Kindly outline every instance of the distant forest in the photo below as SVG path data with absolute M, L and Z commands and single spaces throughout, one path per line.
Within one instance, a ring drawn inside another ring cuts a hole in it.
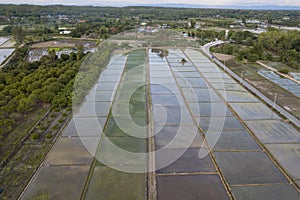
M 226 18 L 231 18 L 240 19 L 244 18 L 248 19 L 253 18 L 264 20 L 268 19 L 275 20 L 280 20 L 285 17 L 289 17 L 289 22 L 295 25 L 299 25 L 299 11 L 297 10 L 258 10 L 226 9 L 211 9 L 189 8 L 176 8 L 154 7 L 107 7 L 85 6 L 67 6 L 59 5 L 47 6 L 25 5 L 0 5 L 0 16 L 13 17 L 37 17 L 49 15 L 63 15 L 76 16 L 85 19 L 92 19 L 99 20 L 104 17 L 109 18 L 139 17 L 143 19 L 178 20 L 184 20 L 190 18 L 199 18 L 220 16 Z

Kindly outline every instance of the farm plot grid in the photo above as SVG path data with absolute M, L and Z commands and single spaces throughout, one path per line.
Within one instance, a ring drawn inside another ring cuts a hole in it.
M 156 196 L 157 200 L 185 199 L 299 199 L 299 152 L 300 134 L 298 130 L 285 121 L 276 113 L 224 72 L 198 51 L 194 49 L 182 49 L 170 48 L 165 50 L 168 56 L 162 56 L 161 49 L 138 49 L 112 59 L 106 70 L 102 73 L 97 84 L 86 97 L 86 101 L 82 105 L 79 112 L 75 113 L 72 119 L 23 193 L 21 199 L 45 198 L 58 199 L 147 199 L 147 172 L 151 163 L 156 167 L 154 175 Z M 155 151 L 154 159 L 149 161 L 148 151 L 151 141 Z

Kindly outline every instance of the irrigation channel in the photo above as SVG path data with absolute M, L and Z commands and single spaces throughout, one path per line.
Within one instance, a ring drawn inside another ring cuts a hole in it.
M 122 54 L 115 55 L 99 78 L 97 83 L 87 96 L 79 112 L 75 114 L 22 194 L 20 199 L 48 198 L 53 199 L 117 199 L 156 199 L 160 200 L 229 199 L 281 199 L 298 200 L 300 180 L 299 165 L 299 152 L 300 132 L 270 108 L 202 54 L 200 50 L 189 48 L 177 48 L 161 49 L 141 48 Z

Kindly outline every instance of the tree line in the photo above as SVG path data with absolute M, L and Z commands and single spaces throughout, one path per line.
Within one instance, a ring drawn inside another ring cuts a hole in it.
M 155 19 L 164 20 L 171 20 L 175 21 L 180 20 L 186 20 L 190 18 L 206 18 L 220 16 L 223 18 L 230 18 L 235 19 L 237 18 L 244 19 L 255 18 L 261 20 L 282 21 L 278 24 L 282 25 L 287 24 L 293 26 L 298 26 L 299 22 L 299 10 L 252 10 L 230 9 L 212 9 L 190 8 L 177 8 L 155 7 L 141 7 L 133 6 L 118 8 L 120 7 L 108 7 L 86 6 L 70 6 L 56 5 L 48 6 L 26 5 L 20 5 L 2 4 L 0 8 L 0 16 L 14 17 L 12 21 L 5 21 L 4 19 L 0 19 L 7 23 L 14 23 L 14 21 L 18 20 L 20 24 L 24 17 L 38 17 L 50 15 L 53 16 L 63 15 L 74 16 L 78 18 L 90 20 L 92 19 L 109 18 L 117 19 L 126 18 L 133 18 L 137 17 L 144 20 L 151 20 Z M 289 17 L 289 20 L 281 20 L 285 17 Z

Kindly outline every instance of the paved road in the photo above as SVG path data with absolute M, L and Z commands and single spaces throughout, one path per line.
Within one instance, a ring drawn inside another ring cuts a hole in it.
M 283 108 L 277 104 L 274 104 L 274 101 L 270 99 L 246 81 L 244 80 L 232 71 L 221 62 L 215 58 L 213 56 L 209 51 L 210 47 L 218 45 L 225 43 L 224 41 L 216 41 L 204 45 L 202 48 L 202 49 L 206 55 L 207 55 L 214 60 L 214 62 L 224 69 L 224 70 L 234 78 L 239 81 L 242 85 L 255 94 L 269 105 L 275 109 L 284 116 L 296 126 L 299 128 L 300 128 L 300 121 L 295 117 L 288 112 Z

